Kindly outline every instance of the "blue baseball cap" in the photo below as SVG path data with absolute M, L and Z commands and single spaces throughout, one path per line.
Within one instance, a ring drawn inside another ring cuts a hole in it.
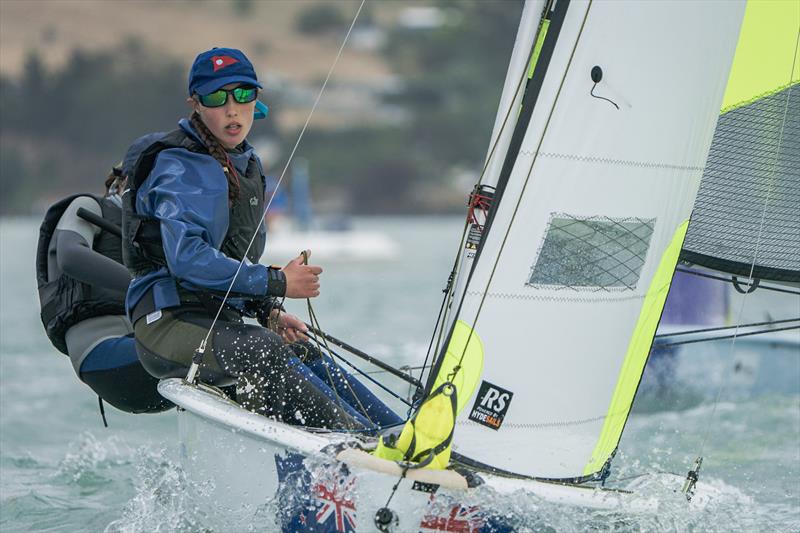
M 237 49 L 215 47 L 197 56 L 190 70 L 188 88 L 190 96 L 196 93 L 203 96 L 213 92 L 230 83 L 246 83 L 262 89 L 262 85 L 258 81 L 255 69 L 244 53 Z
M 206 95 L 215 91 L 230 83 L 245 83 L 263 88 L 258 81 L 255 69 L 244 53 L 237 49 L 215 47 L 197 56 L 190 70 L 188 89 L 190 97 L 194 94 Z M 254 113 L 254 119 L 264 119 L 268 113 L 268 108 L 263 102 L 257 101 Z

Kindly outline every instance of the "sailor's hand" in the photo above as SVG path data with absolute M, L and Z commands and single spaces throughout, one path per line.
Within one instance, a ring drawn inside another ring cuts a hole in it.
M 308 331 L 306 325 L 299 318 L 294 315 L 276 309 L 271 312 L 271 322 L 276 333 L 280 335 L 285 342 L 290 343 L 296 342 L 309 339 L 304 333 Z
M 304 264 L 305 259 L 303 254 L 300 255 L 288 263 L 282 270 L 286 278 L 286 291 L 285 296 L 289 298 L 309 298 L 319 296 L 320 290 L 319 276 L 322 272 L 322 268 L 318 266 L 308 265 Z M 310 256 L 310 252 L 306 251 L 306 256 Z

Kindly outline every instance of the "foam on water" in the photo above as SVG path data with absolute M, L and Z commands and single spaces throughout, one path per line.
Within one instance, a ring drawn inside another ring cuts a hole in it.
M 695 498 L 688 503 L 680 490 L 684 477 L 651 470 L 617 486 L 634 491 L 640 500 L 658 503 L 656 512 L 636 512 L 629 509 L 610 511 L 597 511 L 553 504 L 519 491 L 510 495 L 497 493 L 485 486 L 479 488 L 464 498 L 461 503 L 491 511 L 492 517 L 520 532 L 647 531 L 755 531 L 768 529 L 772 531 L 793 531 L 800 525 L 795 501 L 765 504 L 721 479 L 706 476 L 698 486 Z M 196 499 L 202 500 L 202 488 L 189 486 L 180 467 L 163 459 L 163 455 L 155 455 L 138 451 L 137 460 L 136 495 L 126 504 L 122 517 L 114 521 L 105 530 L 110 532 L 157 531 L 273 531 L 280 516 L 291 514 L 287 502 L 301 505 L 297 488 L 309 486 L 299 479 L 288 478 L 282 490 L 289 492 L 290 498 L 268 497 L 253 517 L 209 515 L 207 511 L 192 504 Z M 326 470 L 322 464 L 310 461 L 308 467 L 312 476 L 324 476 Z M 445 501 L 433 506 L 430 510 L 446 511 L 452 503 Z M 401 520 L 400 531 L 418 531 L 415 527 L 410 528 Z
M 138 449 L 135 455 L 136 470 L 134 480 L 135 494 L 124 506 L 121 517 L 112 521 L 104 530 L 107 533 L 162 532 L 190 532 L 205 531 L 205 524 L 208 520 L 208 510 L 197 506 L 195 502 L 198 496 L 202 496 L 204 487 L 189 484 L 180 466 L 166 458 L 168 454 L 166 450 L 152 450 Z

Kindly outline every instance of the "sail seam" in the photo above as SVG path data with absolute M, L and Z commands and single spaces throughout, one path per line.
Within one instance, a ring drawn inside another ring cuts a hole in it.
M 561 296 L 531 295 L 510 293 L 494 292 L 470 291 L 464 292 L 468 296 L 494 298 L 504 299 L 527 300 L 557 301 L 562 302 L 585 302 L 589 303 L 604 302 L 620 302 L 632 300 L 640 300 L 644 299 L 645 295 L 627 295 L 623 297 L 616 298 L 608 297 L 599 297 L 595 298 L 587 297 L 571 297 Z M 551 285 L 547 289 L 555 289 Z M 612 292 L 610 291 L 601 291 L 604 292 Z M 599 290 L 594 292 L 600 292 Z
M 477 323 L 481 313 L 485 299 L 497 269 L 499 261 L 504 249 L 533 170 L 537 158 L 534 156 L 528 168 L 527 174 L 523 180 L 521 190 L 512 211 L 489 274 L 484 291 L 480 291 L 482 296 L 472 322 L 473 326 Z M 495 195 L 496 204 L 490 212 L 480 246 L 476 254 L 474 266 L 467 283 L 467 288 L 469 287 L 474 273 L 483 250 L 483 246 L 490 232 L 511 173 L 516 165 L 517 157 L 522 148 L 523 135 L 519 140 L 519 144 L 515 149 L 516 153 L 507 173 L 506 164 L 510 162 L 507 158 L 501 173 L 501 178 L 498 182 Z M 562 76 L 554 97 L 537 144 L 537 148 L 533 153 L 539 153 L 561 94 L 568 73 L 575 55 L 576 50 L 581 39 L 592 3 L 590 0 L 585 12 L 577 35 L 574 42 Z M 555 34 L 550 34 L 554 39 L 550 44 L 555 48 L 555 40 L 560 33 L 560 26 L 565 16 L 565 6 L 569 6 L 569 0 L 557 3 L 556 12 L 561 10 L 559 23 Z M 539 96 L 538 91 L 541 87 L 541 79 L 536 94 L 537 101 Z M 532 115 L 528 115 L 525 121 L 530 121 Z M 532 113 L 532 108 L 526 110 L 526 113 Z M 552 49 L 547 52 L 552 55 Z M 520 131 L 515 131 L 515 135 Z
M 795 85 L 800 84 L 800 81 L 792 80 L 790 82 L 770 90 L 765 91 L 757 95 L 739 102 L 728 105 L 722 109 L 720 115 L 722 115 L 757 102 L 762 99 L 767 98 L 783 91 Z
M 683 165 L 679 165 L 667 163 L 628 160 L 590 156 L 584 156 L 573 154 L 565 154 L 549 152 L 540 152 L 538 156 L 548 158 L 577 161 L 589 163 L 596 163 L 607 164 L 640 168 L 660 168 L 673 170 L 698 171 L 704 171 L 706 166 Z M 536 154 L 528 151 L 521 151 L 522 154 L 532 157 Z
M 570 421 L 542 422 L 543 423 L 517 423 L 506 420 L 503 424 L 503 428 L 530 429 L 536 429 L 557 428 L 579 426 L 605 420 L 608 416 L 617 416 L 623 414 L 621 411 L 617 413 L 610 413 L 586 419 Z M 461 425 L 479 425 L 478 423 L 470 420 L 457 421 Z

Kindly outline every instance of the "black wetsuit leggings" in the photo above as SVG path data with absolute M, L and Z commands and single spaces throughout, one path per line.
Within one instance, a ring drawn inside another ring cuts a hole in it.
M 361 425 L 303 377 L 290 362 L 296 355 L 292 345 L 285 344 L 276 333 L 263 327 L 244 323 L 238 313 L 224 310 L 215 326 L 200 369 L 200 380 L 220 386 L 236 383 L 236 399 L 244 408 L 285 422 L 312 427 L 344 429 L 361 429 Z M 142 364 L 148 372 L 159 378 L 185 377 L 193 355 L 212 323 L 212 318 L 203 307 L 186 307 L 163 310 L 159 319 L 147 323 L 147 317 L 140 318 L 134 325 L 137 351 Z M 307 345 L 296 349 L 304 355 L 308 353 Z

